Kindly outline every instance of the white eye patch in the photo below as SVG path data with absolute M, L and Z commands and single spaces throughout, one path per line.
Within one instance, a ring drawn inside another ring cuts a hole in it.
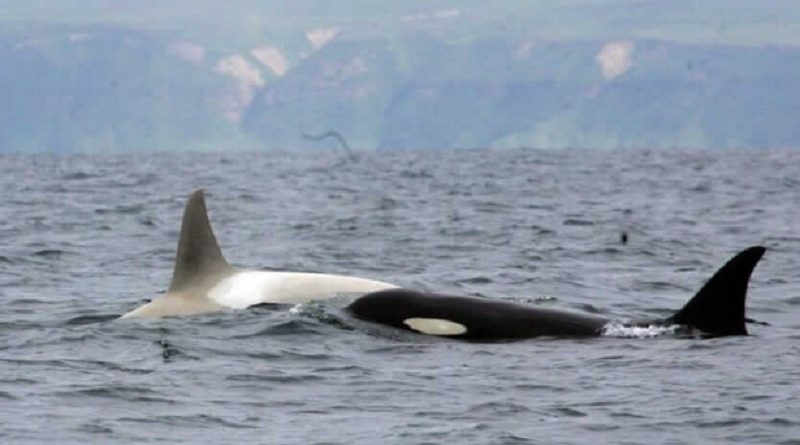
M 446 336 L 453 336 L 463 334 L 467 332 L 467 328 L 463 325 L 449 320 L 432 318 L 408 318 L 402 322 L 413 330 L 427 335 Z

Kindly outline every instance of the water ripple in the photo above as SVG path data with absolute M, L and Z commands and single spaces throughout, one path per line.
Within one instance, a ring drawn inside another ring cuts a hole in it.
M 644 150 L 619 152 L 568 150 L 556 152 L 504 150 L 362 153 L 357 161 L 332 154 L 263 153 L 78 156 L 0 156 L 0 182 L 5 196 L 0 214 L 0 443 L 185 443 L 219 442 L 300 444 L 447 443 L 626 443 L 797 443 L 796 395 L 800 290 L 798 151 L 657 152 Z M 769 325 L 749 323 L 750 337 L 702 340 L 665 335 L 669 328 L 610 325 L 603 338 L 575 340 L 553 339 L 491 344 L 461 343 L 379 328 L 349 320 L 341 311 L 347 300 L 158 320 L 115 320 L 117 315 L 162 292 L 168 286 L 184 200 L 194 188 L 206 188 L 210 215 L 223 250 L 232 263 L 242 268 L 291 269 L 360 275 L 437 292 L 465 293 L 602 314 L 616 320 L 664 317 L 678 310 L 728 256 L 747 245 L 766 244 L 770 250 L 753 275 L 748 306 L 750 317 Z

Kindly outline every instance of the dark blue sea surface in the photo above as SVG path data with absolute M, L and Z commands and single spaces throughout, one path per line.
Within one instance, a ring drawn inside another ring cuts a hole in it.
M 631 444 L 800 444 L 800 151 L 482 151 L 366 153 L 362 154 L 159 154 L 80 156 L 1 156 L 0 170 L 0 443 L 58 443 L 415 444 L 419 443 L 542 444 L 626 443 Z M 195 188 L 206 188 L 210 216 L 224 253 L 232 264 L 246 268 L 353 274 L 433 291 L 511 299 L 627 319 L 663 317 L 682 306 L 714 271 L 739 249 L 761 243 L 769 248 L 751 281 L 747 315 L 770 325 L 750 324 L 750 336 L 689 340 L 667 335 L 653 338 L 536 339 L 511 343 L 473 344 L 404 335 L 349 321 L 339 309 L 348 302 L 341 298 L 284 309 L 264 308 L 158 320 L 101 321 L 124 312 L 165 290 L 169 283 L 183 204 Z

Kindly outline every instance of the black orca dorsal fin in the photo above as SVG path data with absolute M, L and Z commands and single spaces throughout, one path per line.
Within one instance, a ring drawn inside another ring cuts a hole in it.
M 719 336 L 732 335 L 746 335 L 745 318 L 745 301 L 749 279 L 753 270 L 765 252 L 765 248 L 761 246 L 753 246 L 740 252 L 723 265 L 682 309 L 670 318 L 669 321 L 694 327 L 706 333 Z
M 184 211 L 172 281 L 168 291 L 176 291 L 189 285 L 208 275 L 224 273 L 232 269 L 222 254 L 208 219 L 203 189 L 199 189 L 192 194 L 187 203 Z

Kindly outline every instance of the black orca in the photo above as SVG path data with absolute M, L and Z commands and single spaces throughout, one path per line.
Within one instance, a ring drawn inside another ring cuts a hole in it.
M 582 337 L 599 336 L 612 320 L 598 315 L 578 313 L 497 299 L 433 294 L 404 289 L 389 289 L 364 295 L 346 307 L 345 311 L 358 319 L 424 334 L 475 341 L 512 340 L 543 336 L 558 337 Z M 748 284 L 752 271 L 765 252 L 765 247 L 753 246 L 740 252 L 719 269 L 683 308 L 668 318 L 633 324 L 637 326 L 659 325 L 664 326 L 680 325 L 690 332 L 698 331 L 706 336 L 746 335 L 745 301 Z

